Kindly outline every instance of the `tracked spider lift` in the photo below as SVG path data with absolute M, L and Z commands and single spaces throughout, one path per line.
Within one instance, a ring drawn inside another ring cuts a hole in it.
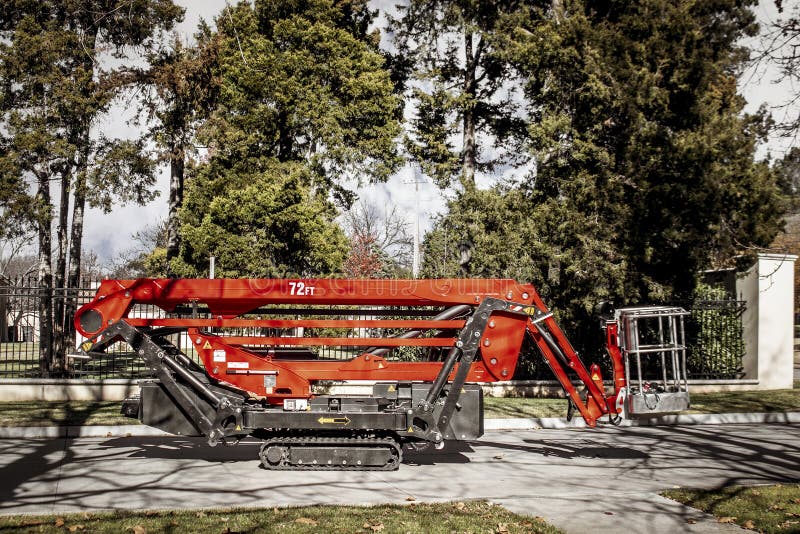
M 445 440 L 473 440 L 483 435 L 483 403 L 480 383 L 511 380 L 526 338 L 536 346 L 565 391 L 571 405 L 592 428 L 602 417 L 613 423 L 621 417 L 688 408 L 681 309 L 655 310 L 662 329 L 657 343 L 641 342 L 637 327 L 653 317 L 640 310 L 621 310 L 604 322 L 614 376 L 612 392 L 606 393 L 599 366 L 585 367 L 532 285 L 501 279 L 392 280 L 286 279 L 143 279 L 102 281 L 94 299 L 76 312 L 75 327 L 87 340 L 80 350 L 92 358 L 122 340 L 141 357 L 155 378 L 141 382 L 139 395 L 124 402 L 123 411 L 146 424 L 179 436 L 205 436 L 211 445 L 252 436 L 263 440 L 259 458 L 266 469 L 394 470 L 401 464 L 403 447 L 443 446 Z M 365 381 L 373 387 L 371 395 L 344 395 L 325 393 L 327 385 L 350 381 Z M 189 337 L 193 350 L 182 352 L 177 336 Z M 655 369 L 660 371 L 654 381 L 644 376 Z M 580 393 L 572 381 L 584 385 Z

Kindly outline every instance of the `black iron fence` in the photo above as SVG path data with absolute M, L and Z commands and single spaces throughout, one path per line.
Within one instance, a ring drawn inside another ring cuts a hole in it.
M 66 319 L 62 325 L 54 325 L 49 331 L 43 331 L 42 313 L 40 307 L 43 297 L 50 297 L 50 320 L 44 324 L 57 323 L 53 319 L 58 316 L 58 309 L 68 310 L 67 302 L 76 308 L 92 299 L 100 283 L 99 279 L 84 279 L 78 289 L 55 288 L 45 292 L 35 277 L 0 279 L 0 378 L 66 377 L 71 378 L 126 378 L 146 376 L 146 371 L 142 362 L 132 354 L 127 346 L 121 343 L 115 344 L 104 359 L 87 361 L 74 357 L 75 349 L 83 339 L 70 328 Z
M 742 362 L 746 352 L 744 337 L 742 318 L 746 308 L 745 302 L 732 300 L 697 300 L 687 307 L 691 313 L 686 322 L 687 366 L 689 378 L 700 379 L 735 379 L 742 378 L 744 374 Z
M 126 344 L 118 343 L 111 347 L 103 357 L 87 360 L 74 357 L 75 348 L 84 339 L 66 329 L 63 354 L 53 354 L 53 340 L 41 336 L 39 303 L 43 293 L 34 277 L 5 280 L 0 280 L 0 378 L 42 377 L 48 374 L 42 367 L 43 354 L 63 362 L 63 370 L 59 375 L 71 378 L 137 378 L 147 376 L 148 372 L 139 357 L 132 353 Z M 742 301 L 696 301 L 686 307 L 691 313 L 686 322 L 688 378 L 721 379 L 741 378 L 745 350 L 743 336 L 742 317 L 745 307 Z M 51 292 L 53 311 L 69 299 L 73 299 L 78 307 L 92 299 L 100 283 L 100 279 L 85 279 L 78 290 L 55 289 Z M 552 379 L 552 375 L 546 365 L 537 358 L 517 373 L 515 378 L 538 379 Z M 350 358 L 360 351 L 356 348 L 332 347 L 318 347 L 315 357 L 330 359 Z M 130 316 L 155 318 L 171 316 L 155 306 L 136 305 Z M 196 357 L 191 340 L 184 333 L 174 335 L 172 342 L 190 357 Z M 412 348 L 406 347 L 395 352 L 392 356 L 402 360 L 413 360 L 419 357 Z M 363 332 L 317 332 L 316 335 L 368 335 Z M 347 310 L 322 310 L 328 319 L 332 312 L 346 318 Z M 248 335 L 265 335 L 265 332 L 247 332 Z M 397 318 L 403 318 L 403 310 L 397 310 Z M 382 315 L 395 312 L 383 308 Z M 231 332 L 237 336 L 245 332 Z M 392 333 L 382 332 L 384 336 Z

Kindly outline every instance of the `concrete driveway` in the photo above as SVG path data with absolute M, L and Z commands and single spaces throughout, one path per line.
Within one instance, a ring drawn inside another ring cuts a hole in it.
M 453 445 L 440 452 L 409 453 L 398 472 L 273 472 L 259 469 L 256 442 L 230 447 L 208 448 L 201 440 L 169 437 L 97 438 L 39 440 L 0 439 L 0 513 L 46 513 L 104 509 L 137 509 L 232 506 L 279 506 L 286 505 L 407 503 L 410 496 L 419 502 L 484 498 L 522 513 L 539 516 L 569 532 L 742 532 L 738 527 L 720 524 L 710 517 L 658 496 L 658 491 L 675 486 L 710 488 L 730 484 L 757 484 L 800 481 L 800 424 L 682 426 L 490 432 L 478 441 Z

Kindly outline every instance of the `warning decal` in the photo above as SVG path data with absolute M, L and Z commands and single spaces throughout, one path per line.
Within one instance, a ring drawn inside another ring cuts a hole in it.
M 217 349 L 213 351 L 213 361 L 216 362 L 225 362 L 226 360 L 226 351 L 221 349 Z

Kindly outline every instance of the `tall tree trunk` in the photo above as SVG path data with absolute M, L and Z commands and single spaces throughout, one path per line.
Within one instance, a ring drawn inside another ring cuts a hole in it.
M 82 249 L 82 241 L 84 225 L 84 215 L 86 199 L 86 181 L 92 146 L 90 134 L 91 122 L 88 117 L 85 122 L 81 123 L 77 132 L 78 144 L 78 156 L 75 167 L 75 179 L 73 199 L 73 211 L 70 238 L 69 263 L 65 299 L 64 332 L 71 345 L 76 343 L 73 319 L 77 306 L 77 294 L 80 286 Z M 94 77 L 95 63 L 89 54 L 84 57 L 83 65 L 87 72 L 91 72 Z M 97 35 L 96 31 L 86 35 L 90 51 L 95 52 Z
M 173 145 L 170 155 L 170 181 L 167 248 L 166 252 L 167 268 L 169 269 L 170 261 L 178 256 L 180 244 L 179 230 L 178 211 L 182 205 L 184 188 L 184 170 L 185 152 L 183 143 L 180 140 Z
M 70 240 L 69 271 L 67 283 L 68 288 L 65 312 L 65 334 L 70 343 L 75 343 L 75 332 L 72 319 L 75 313 L 77 305 L 77 293 L 80 286 L 82 250 L 82 240 L 84 224 L 84 215 L 86 199 L 86 175 L 85 170 L 87 165 L 89 146 L 89 134 L 87 126 L 86 139 L 86 144 L 81 148 L 82 154 L 79 171 L 76 175 L 74 191 L 74 205 Z
M 56 231 L 57 245 L 55 268 L 53 275 L 53 318 L 52 339 L 53 365 L 51 369 L 51 375 L 61 375 L 65 369 L 65 340 L 64 333 L 65 311 L 65 292 L 64 294 L 67 265 L 67 241 L 69 208 L 70 172 L 66 169 L 61 172 L 61 189 L 60 193 L 58 222 Z
M 462 109 L 463 119 L 463 140 L 462 163 L 462 174 L 461 178 L 462 186 L 466 189 L 473 188 L 475 184 L 475 172 L 477 160 L 477 148 L 475 126 L 475 114 L 474 107 L 476 99 L 476 84 L 477 52 L 473 52 L 473 34 L 470 29 L 465 29 L 465 72 L 463 89 L 466 103 Z
M 38 276 L 39 295 L 38 304 L 39 330 L 39 351 L 40 365 L 42 376 L 46 378 L 50 376 L 52 357 L 53 312 L 52 303 L 53 278 L 52 267 L 52 237 L 51 233 L 52 207 L 50 196 L 49 176 L 39 177 L 38 178 L 38 188 L 36 196 L 40 211 L 37 218 L 38 222 L 39 259 Z

